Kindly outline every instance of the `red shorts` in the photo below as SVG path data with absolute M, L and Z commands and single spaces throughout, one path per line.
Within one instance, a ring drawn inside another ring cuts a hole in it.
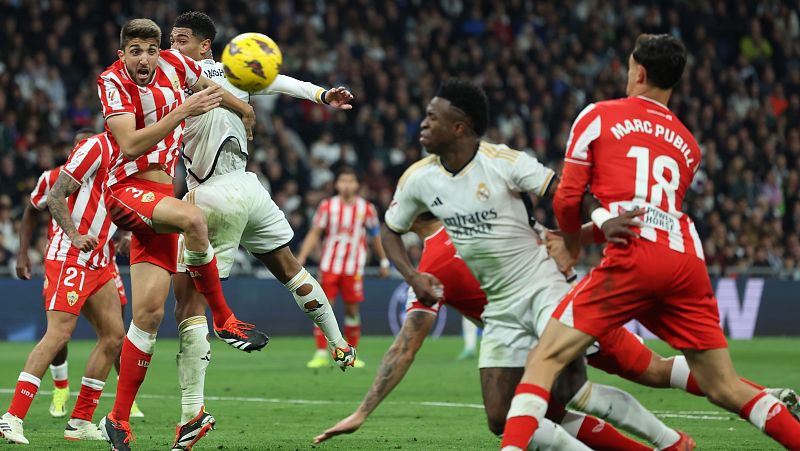
M 69 313 L 78 316 L 86 300 L 113 278 L 109 267 L 97 269 L 90 269 L 76 264 L 52 260 L 45 260 L 45 309 Z
M 602 337 L 633 319 L 639 320 L 643 325 L 676 349 L 714 349 L 727 347 L 727 343 L 721 328 L 717 304 L 704 261 L 693 255 L 676 252 L 662 245 L 640 239 L 634 240 L 627 246 L 609 245 L 599 266 L 592 269 L 588 275 L 566 295 L 553 315 L 563 323 L 595 337 Z
M 586 355 L 589 365 L 613 375 L 618 375 L 629 380 L 635 381 L 647 370 L 654 352 L 644 345 L 641 339 L 623 327 L 620 327 L 598 339 L 599 351 Z
M 334 302 L 337 294 L 341 293 L 342 298 L 345 303 L 358 303 L 364 301 L 363 288 L 363 278 L 360 274 L 352 275 L 342 275 L 330 273 L 326 273 L 320 272 L 322 288 L 330 302 Z
M 432 306 L 427 306 L 418 301 L 411 290 L 407 306 L 407 312 L 414 310 L 422 310 L 438 314 L 442 304 L 448 305 L 456 309 L 464 316 L 481 323 L 481 315 L 487 303 L 486 295 L 482 290 L 479 283 L 462 259 L 456 255 L 455 249 L 443 227 L 436 233 L 426 238 L 424 246 L 418 267 L 418 271 L 433 274 L 444 286 L 444 300 Z
M 114 223 L 121 229 L 131 231 L 130 260 L 131 265 L 143 262 L 148 262 L 163 268 L 171 273 L 175 273 L 176 269 L 178 250 L 178 234 L 173 233 L 159 234 L 154 231 L 152 223 L 153 212 L 157 204 L 166 197 L 173 197 L 173 185 L 134 178 L 129 178 L 106 190 L 105 195 L 106 207 Z
M 128 302 L 124 285 L 121 277 L 119 271 L 118 267 L 115 260 L 113 260 L 109 265 L 111 272 L 112 277 L 115 282 L 116 288 L 117 288 L 120 300 L 120 304 L 123 306 L 127 304 Z

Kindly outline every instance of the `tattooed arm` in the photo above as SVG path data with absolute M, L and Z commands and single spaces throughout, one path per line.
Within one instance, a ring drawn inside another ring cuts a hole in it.
M 399 333 L 391 346 L 384 356 L 374 381 L 369 391 L 355 412 L 318 436 L 314 438 L 314 443 L 319 443 L 340 434 L 348 434 L 356 431 L 374 410 L 402 380 L 412 363 L 425 338 L 434 326 L 436 316 L 425 312 L 415 311 L 407 315 Z
M 80 235 L 75 225 L 72 221 L 71 214 L 65 199 L 67 197 L 80 188 L 80 184 L 70 176 L 62 171 L 57 180 L 51 189 L 47 199 L 47 205 L 53 218 L 69 238 L 73 246 L 83 251 L 91 251 L 97 246 L 98 242 L 97 238 L 90 235 Z

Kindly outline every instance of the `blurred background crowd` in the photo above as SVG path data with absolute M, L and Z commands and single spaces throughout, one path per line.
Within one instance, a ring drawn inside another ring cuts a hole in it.
M 694 133 L 704 152 L 703 163 L 683 209 L 694 218 L 704 243 L 708 265 L 714 273 L 736 274 L 748 271 L 787 277 L 800 277 L 800 7 L 797 0 L 688 2 L 682 1 L 584 0 L 532 1 L 401 0 L 380 2 L 365 0 L 290 1 L 124 1 L 0 0 L 0 266 L 12 269 L 22 211 L 40 173 L 65 161 L 78 128 L 103 129 L 95 79 L 116 57 L 120 27 L 129 17 L 150 17 L 162 26 L 166 49 L 171 24 L 181 11 L 204 10 L 216 20 L 218 35 L 213 47 L 217 57 L 227 40 L 244 31 L 258 31 L 269 35 L 282 47 L 285 74 L 328 87 L 346 85 L 355 95 L 354 109 L 346 113 L 287 97 L 269 96 L 253 99 L 259 120 L 251 148 L 249 169 L 258 174 L 297 231 L 294 246 L 299 246 L 317 203 L 332 192 L 333 173 L 338 164 L 354 165 L 361 171 L 362 191 L 383 212 L 391 200 L 394 184 L 406 167 L 424 154 L 417 140 L 425 105 L 443 77 L 470 78 L 485 87 L 491 103 L 491 126 L 485 138 L 530 153 L 551 167 L 559 167 L 572 119 L 589 102 L 624 96 L 627 57 L 638 33 L 670 33 L 683 39 L 690 53 L 690 64 L 669 105 Z M 538 204 L 537 219 L 554 227 L 547 201 Z M 41 224 L 35 247 L 42 250 L 46 239 L 46 224 Z M 597 262 L 597 250 L 585 257 L 589 265 Z

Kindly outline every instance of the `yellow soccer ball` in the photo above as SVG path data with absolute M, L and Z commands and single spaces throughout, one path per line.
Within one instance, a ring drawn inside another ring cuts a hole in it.
M 282 62 L 282 54 L 276 43 L 266 35 L 251 32 L 238 35 L 229 42 L 224 49 L 222 56 L 222 61 L 226 77 L 230 83 L 238 88 L 251 93 L 267 88 L 275 79 L 279 73 Z

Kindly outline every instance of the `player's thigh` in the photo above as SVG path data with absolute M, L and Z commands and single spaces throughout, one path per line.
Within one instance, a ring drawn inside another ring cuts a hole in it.
M 120 340 L 120 345 L 124 332 L 124 325 L 122 320 L 121 307 L 118 292 L 113 277 L 111 277 L 95 292 L 91 295 L 84 306 L 82 311 L 87 319 L 95 330 L 99 338 L 116 338 Z
M 522 376 L 524 369 L 521 367 L 486 367 L 479 370 L 480 374 L 481 386 L 484 405 L 490 430 L 494 433 L 498 435 L 502 433 L 509 408 L 517 386 Z
M 243 181 L 243 197 L 247 202 L 248 209 L 247 222 L 241 237 L 241 243 L 249 251 L 254 254 L 267 254 L 287 245 L 293 239 L 294 233 L 284 214 L 274 202 L 267 191 L 261 185 L 255 174 L 247 172 Z
M 157 330 L 163 316 L 164 307 L 170 286 L 170 272 L 159 266 L 148 262 L 142 262 L 131 266 L 132 295 L 132 303 L 133 321 L 139 328 L 151 333 Z
M 51 310 L 46 312 L 47 328 L 45 334 L 46 337 L 64 341 L 64 343 L 68 342 L 76 326 L 77 322 L 78 316 L 74 314 L 62 311 Z
M 643 342 L 641 338 L 624 328 L 620 327 L 597 339 L 595 348 L 590 347 L 586 353 L 588 364 L 610 374 L 618 375 L 629 380 L 638 381 L 642 375 L 650 371 L 650 367 L 653 360 L 653 353 Z M 659 377 L 647 385 L 663 379 Z
M 106 190 L 104 196 L 109 214 L 116 225 L 121 229 L 136 232 L 152 230 L 164 233 L 173 233 L 179 230 L 174 225 L 167 222 L 161 216 L 170 213 L 171 209 L 181 207 L 173 203 L 178 201 L 173 196 L 173 184 L 165 184 L 134 178 L 130 178 Z

